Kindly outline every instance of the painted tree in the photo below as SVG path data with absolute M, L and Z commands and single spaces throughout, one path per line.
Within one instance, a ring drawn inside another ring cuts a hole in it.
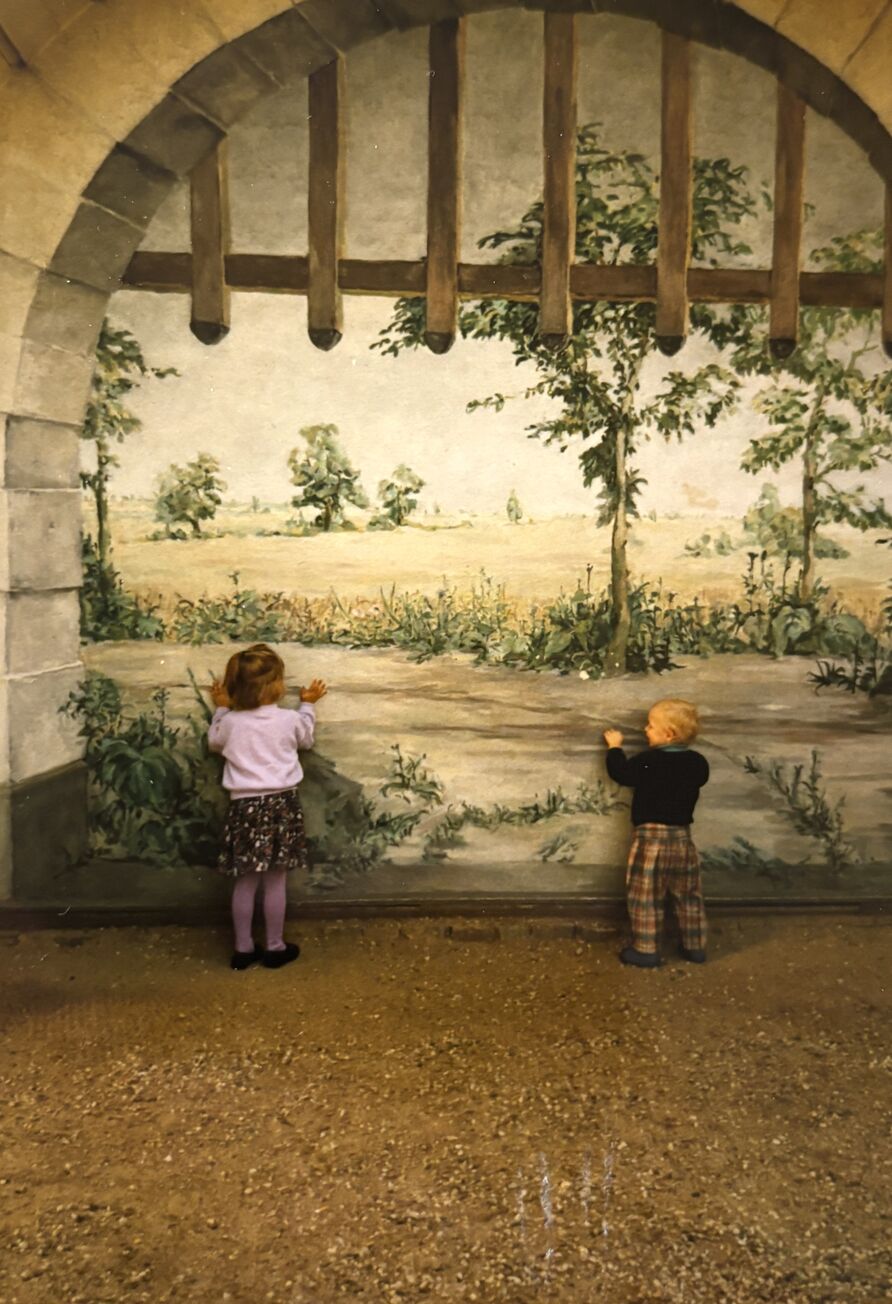
M 368 507 L 368 499 L 360 483 L 358 470 L 353 467 L 338 440 L 338 426 L 331 424 L 317 424 L 300 429 L 299 434 L 305 446 L 293 448 L 288 458 L 292 482 L 300 492 L 292 498 L 292 505 L 298 510 L 305 507 L 315 508 L 317 513 L 314 523 L 326 533 L 344 519 L 344 508 L 348 502 L 360 507 Z
M 643 482 L 634 464 L 639 442 L 659 433 L 666 441 L 691 434 L 702 425 L 712 427 L 735 402 L 740 382 L 716 360 L 687 370 L 667 370 L 651 396 L 642 396 L 642 371 L 657 346 L 653 303 L 598 302 L 574 304 L 572 335 L 563 351 L 552 351 L 538 334 L 537 304 L 494 300 L 464 305 L 458 325 L 463 337 L 509 341 L 516 363 L 532 368 L 537 375 L 520 395 L 493 394 L 468 406 L 500 410 L 511 397 L 545 397 L 554 401 L 555 415 L 526 427 L 529 435 L 559 448 L 580 447 L 579 460 L 585 486 L 600 489 L 599 524 L 611 525 L 610 638 L 605 657 L 605 674 L 624 672 L 631 621 L 627 549 L 629 517 L 635 516 Z M 658 191 L 653 169 L 641 154 L 611 150 L 601 145 L 596 124 L 579 131 L 576 167 L 577 225 L 575 255 L 577 262 L 645 264 L 655 261 L 658 224 Z M 702 264 L 713 265 L 749 251 L 739 234 L 740 225 L 756 211 L 743 170 L 723 160 L 696 160 L 694 171 L 692 256 Z M 538 199 L 512 228 L 484 237 L 481 246 L 500 250 L 501 262 L 527 265 L 541 262 L 543 203 Z M 423 344 L 424 304 L 421 299 L 402 299 L 377 346 L 392 354 Z M 691 329 L 720 349 L 733 340 L 749 318 L 739 309 L 695 304 L 691 311 Z
M 378 487 L 378 496 L 381 508 L 377 521 L 397 527 L 404 524 L 410 515 L 417 509 L 418 503 L 417 495 L 424 486 L 426 482 L 408 467 L 401 463 L 393 472 L 389 479 L 380 481 Z
M 120 464 L 113 447 L 142 428 L 142 422 L 126 405 L 126 399 L 147 377 L 163 378 L 179 374 L 174 368 L 157 368 L 147 364 L 139 343 L 127 329 L 114 327 L 106 318 L 102 325 L 96 347 L 96 363 L 91 385 L 91 392 L 80 437 L 94 445 L 96 462 L 95 471 L 81 473 L 81 483 L 93 496 L 97 527 L 96 549 L 101 570 L 109 566 L 111 543 L 108 490 L 111 473 Z
M 220 464 L 216 458 L 206 453 L 199 453 L 198 457 L 182 466 L 173 463 L 159 479 L 155 508 L 155 518 L 165 526 L 168 537 L 175 538 L 187 537 L 180 527 L 188 524 L 193 538 L 201 537 L 201 523 L 214 518 L 227 485 L 219 476 Z
M 802 559 L 797 592 L 801 601 L 810 599 L 816 583 L 815 559 L 821 554 L 818 526 L 831 522 L 846 523 L 860 530 L 892 527 L 892 519 L 881 497 L 870 499 L 864 482 L 846 484 L 852 473 L 867 474 L 892 458 L 892 376 L 886 368 L 878 372 L 868 361 L 877 357 L 877 313 L 863 310 L 809 308 L 800 313 L 800 344 L 789 358 L 775 362 L 758 346 L 756 333 L 742 332 L 731 357 L 739 372 L 767 379 L 753 402 L 768 429 L 751 441 L 742 461 L 743 469 L 754 474 L 798 460 L 802 469 L 801 507 L 798 515 L 801 541 L 794 552 Z M 864 230 L 838 239 L 813 254 L 813 260 L 826 270 L 876 272 L 882 267 L 882 234 Z
M 511 489 L 506 506 L 506 511 L 509 521 L 513 524 L 519 523 L 523 517 L 523 511 L 515 490 Z

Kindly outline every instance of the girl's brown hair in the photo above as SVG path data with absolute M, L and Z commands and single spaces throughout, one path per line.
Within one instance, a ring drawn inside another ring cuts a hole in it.
M 284 695 L 284 664 L 280 656 L 266 644 L 258 643 L 231 656 L 226 667 L 223 682 L 233 710 L 248 710 L 275 703 Z

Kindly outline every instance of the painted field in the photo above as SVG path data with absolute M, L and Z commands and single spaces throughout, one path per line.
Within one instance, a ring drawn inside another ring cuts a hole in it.
M 151 540 L 156 527 L 147 503 L 120 503 L 113 512 L 114 561 L 129 588 L 170 598 L 179 593 L 193 599 L 204 593 L 219 594 L 231 586 L 230 574 L 238 570 L 243 586 L 311 597 L 323 596 L 333 590 L 343 597 L 371 597 L 389 586 L 432 593 L 445 582 L 467 589 L 484 574 L 505 585 L 509 595 L 541 600 L 575 588 L 591 565 L 591 585 L 596 589 L 606 585 L 610 567 L 609 529 L 597 527 L 592 517 L 570 516 L 514 524 L 497 517 L 426 517 L 392 532 L 356 530 L 294 537 L 271 532 L 285 530 L 288 511 L 280 508 L 266 512 L 222 511 L 203 540 Z M 634 521 L 629 556 L 633 578 L 659 580 L 683 599 L 726 600 L 739 596 L 748 552 L 758 547 L 744 538 L 740 520 L 705 517 Z M 820 559 L 819 572 L 854 612 L 875 612 L 884 595 L 889 563 L 888 550 L 876 545 L 884 533 L 835 526 L 824 533 L 847 550 L 848 557 Z M 724 532 L 735 546 L 728 555 L 717 555 L 710 543 L 699 557 L 685 551 L 708 534 L 712 541 Z
M 712 776 L 697 812 L 695 832 L 708 863 L 707 886 L 714 896 L 878 894 L 892 877 L 888 796 L 888 731 L 891 709 L 883 699 L 811 690 L 806 681 L 807 659 L 743 655 L 693 659 L 669 675 L 627 675 L 610 681 L 475 665 L 465 656 L 447 655 L 419 664 L 398 650 L 281 645 L 292 689 L 318 675 L 330 683 L 330 694 L 320 706 L 317 749 L 383 813 L 422 812 L 407 835 L 364 871 L 327 878 L 328 889 L 350 895 L 406 896 L 459 893 L 620 893 L 628 829 L 627 795 L 604 778 L 602 731 L 609 723 L 623 729 L 632 750 L 644 745 L 641 730 L 647 705 L 666 694 L 688 696 L 700 704 L 704 726 L 698 745 L 711 762 Z M 86 664 L 118 681 L 130 709 L 144 707 L 159 686 L 170 689 L 169 712 L 176 722 L 196 707 L 188 670 L 204 682 L 223 665 L 230 648 L 124 643 L 85 648 Z M 394 782 L 396 759 L 405 768 L 423 756 L 414 789 Z

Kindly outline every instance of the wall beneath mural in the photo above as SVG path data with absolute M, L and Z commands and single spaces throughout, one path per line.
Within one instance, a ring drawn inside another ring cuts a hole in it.
M 348 298 L 343 343 L 325 355 L 306 340 L 302 299 L 236 295 L 229 337 L 209 351 L 189 336 L 186 299 L 123 291 L 112 300 L 84 441 L 86 680 L 67 706 L 87 741 L 93 854 L 125 879 L 135 868 L 210 863 L 222 805 L 215 759 L 205 754 L 206 686 L 236 644 L 265 639 L 283 652 L 291 693 L 318 675 L 330 684 L 303 790 L 316 867 L 298 894 L 388 897 L 619 893 L 628 831 L 628 795 L 605 779 L 601 730 L 615 724 L 639 747 L 648 704 L 670 694 L 698 702 L 712 778 L 696 815 L 712 895 L 782 897 L 887 893 L 892 861 L 887 776 L 890 664 L 889 380 L 870 314 L 805 312 L 798 354 L 772 367 L 764 317 L 755 309 L 696 309 L 691 340 L 671 361 L 656 352 L 650 306 L 577 306 L 572 347 L 556 356 L 538 346 L 534 305 L 463 305 L 463 336 L 445 358 L 418 348 L 419 304 Z M 578 259 L 654 261 L 658 187 L 659 35 L 650 25 L 602 16 L 581 23 Z M 534 262 L 538 227 L 540 78 L 536 15 L 495 13 L 469 23 L 465 256 Z M 426 83 L 424 33 L 385 37 L 349 56 L 348 254 L 418 258 L 424 243 Z M 768 265 L 774 97 L 771 80 L 731 55 L 697 52 L 695 255 L 700 264 Z M 306 108 L 302 88 L 275 96 L 233 132 L 230 155 L 235 249 L 262 252 L 305 251 Z M 809 113 L 808 266 L 865 269 L 879 264 L 882 186 L 856 148 L 829 123 Z M 187 248 L 187 196 L 177 191 L 159 213 L 144 248 Z M 628 545 L 617 539 L 616 427 L 625 421 Z M 629 580 L 619 623 L 609 583 L 619 567 Z

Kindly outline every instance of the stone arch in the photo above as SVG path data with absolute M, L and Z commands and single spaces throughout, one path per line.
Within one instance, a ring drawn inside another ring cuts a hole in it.
M 108 300 L 158 207 L 169 191 L 257 101 L 330 61 L 337 54 L 392 30 L 428 23 L 456 13 L 522 6 L 521 0 L 307 0 L 294 5 L 268 0 L 265 20 L 246 31 L 210 25 L 196 45 L 208 51 L 185 72 L 175 56 L 166 61 L 177 72 L 172 80 L 158 76 L 154 107 L 119 138 L 92 124 L 88 149 L 101 160 L 85 185 L 54 190 L 60 203 L 75 193 L 76 208 L 49 258 L 23 238 L 24 258 L 0 254 L 0 283 L 11 328 L 0 322 L 0 374 L 6 373 L 1 406 L 6 413 L 5 476 L 6 522 L 6 659 L 0 727 L 0 780 L 5 794 L 0 829 L 0 897 L 51 893 L 52 876 L 80 849 L 85 837 L 85 777 L 77 738 L 57 709 L 80 676 L 77 591 L 80 580 L 80 494 L 78 478 L 78 432 L 89 385 L 94 345 Z M 813 109 L 834 119 L 863 149 L 880 175 L 892 185 L 892 137 L 877 113 L 841 75 L 787 35 L 726 0 L 560 0 L 557 5 L 532 0 L 525 8 L 608 12 L 648 20 L 699 41 L 738 54 L 789 83 Z M 747 6 L 767 17 L 779 7 L 765 2 Z M 46 222 L 39 204 L 32 217 L 38 228 Z M 27 66 L 8 75 L 28 79 Z

